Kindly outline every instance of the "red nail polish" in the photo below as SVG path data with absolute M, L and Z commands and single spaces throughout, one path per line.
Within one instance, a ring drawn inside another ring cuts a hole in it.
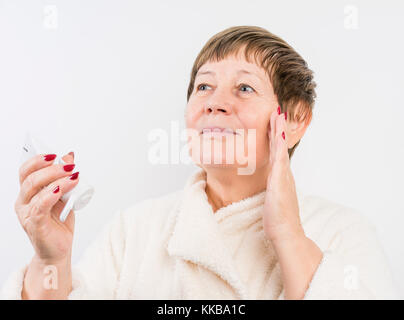
M 57 187 L 54 188 L 53 193 L 58 193 L 60 189 L 58 185 Z
M 79 172 L 77 172 L 73 173 L 71 176 L 70 174 L 70 179 L 72 180 L 76 180 L 78 178 Z
M 282 137 L 285 141 L 285 134 L 286 133 L 282 132 Z
M 74 158 L 74 152 L 73 151 L 71 152 L 67 153 L 70 155 Z
M 284 113 L 285 117 L 285 120 L 287 120 L 287 112 Z
M 279 105 L 277 110 L 278 114 L 279 116 L 281 112 L 281 109 Z
M 73 170 L 75 166 L 75 164 L 70 164 L 63 166 L 63 169 L 67 172 L 69 172 Z
M 56 158 L 56 154 L 48 154 L 44 156 L 44 160 L 47 161 L 51 161 L 55 159 Z

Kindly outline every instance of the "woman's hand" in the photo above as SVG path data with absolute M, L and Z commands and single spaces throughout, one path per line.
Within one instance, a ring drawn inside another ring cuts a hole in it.
M 66 261 L 70 259 L 74 228 L 74 212 L 70 212 L 68 217 L 64 223 L 59 220 L 59 216 L 65 205 L 60 199 L 63 195 L 75 187 L 79 181 L 78 176 L 75 180 L 71 180 L 69 176 L 72 174 L 74 157 L 69 154 L 62 158 L 68 165 L 57 164 L 53 165 L 53 160 L 47 161 L 43 155 L 37 155 L 31 158 L 22 164 L 19 170 L 20 191 L 14 206 L 16 212 L 20 223 L 27 234 L 33 246 L 36 255 L 36 259 L 42 262 L 50 264 L 56 264 Z
M 298 202 L 297 197 L 294 179 L 291 171 L 287 145 L 285 113 L 280 114 L 280 106 L 277 111 L 272 112 L 270 119 L 270 129 L 268 130 L 269 142 L 269 160 L 270 172 L 267 181 L 267 188 L 264 207 L 263 221 L 264 231 L 267 237 L 272 241 L 280 241 L 286 238 L 305 236 L 300 222 Z
M 263 217 L 263 225 L 265 234 L 272 243 L 278 259 L 281 271 L 285 299 L 302 299 L 307 291 L 310 282 L 323 256 L 320 248 L 310 239 L 306 237 L 300 221 L 298 201 L 296 191 L 294 179 L 291 171 L 288 152 L 285 114 L 280 114 L 280 109 L 278 106 L 278 112 L 271 113 L 269 134 L 270 146 L 270 154 L 269 159 L 270 171 L 267 182 L 267 188 L 264 206 Z

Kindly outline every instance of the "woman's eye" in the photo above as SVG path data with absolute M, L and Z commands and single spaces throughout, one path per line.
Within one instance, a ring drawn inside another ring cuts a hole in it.
M 197 89 L 199 90 L 202 88 L 200 87 L 209 86 L 206 84 L 202 84 L 198 85 Z M 206 90 L 201 90 L 204 91 Z
M 245 92 L 252 92 L 256 91 L 250 86 L 245 84 L 241 84 L 240 83 L 239 88 L 247 88 L 251 89 L 249 91 L 247 90 L 248 91 L 242 90 Z M 202 90 L 202 88 L 207 87 L 205 86 L 209 87 L 209 85 L 205 84 L 201 84 L 197 86 L 197 90 L 200 90 L 205 91 L 207 90 Z
M 249 88 L 252 90 L 250 91 L 248 92 L 254 92 L 254 89 L 248 85 L 244 84 L 242 84 L 238 87 L 243 88 Z M 246 92 L 245 90 L 244 92 Z

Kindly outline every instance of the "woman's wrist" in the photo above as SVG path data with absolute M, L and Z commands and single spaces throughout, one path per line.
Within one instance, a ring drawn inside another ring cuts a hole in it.
M 277 227 L 268 234 L 266 235 L 271 242 L 275 248 L 280 247 L 289 243 L 290 244 L 300 242 L 306 238 L 304 231 L 301 225 L 294 226 L 286 224 L 285 225 L 281 225 Z
M 41 258 L 37 255 L 35 254 L 32 259 L 31 262 L 31 263 L 35 263 L 36 265 L 44 267 L 49 266 L 55 266 L 64 268 L 66 267 L 70 267 L 71 265 L 71 256 L 62 257 L 57 259 L 47 259 Z
M 72 279 L 71 262 L 70 258 L 71 257 L 59 260 L 44 260 L 35 255 L 32 259 L 26 271 L 23 282 L 23 286 L 21 294 L 22 299 L 66 299 L 72 288 Z
M 306 236 L 301 230 L 300 232 L 284 233 L 273 239 L 273 246 L 277 256 L 280 266 L 282 275 L 282 279 L 285 291 L 285 299 L 302 299 L 317 268 L 322 258 L 322 251 L 316 244 L 316 243 Z

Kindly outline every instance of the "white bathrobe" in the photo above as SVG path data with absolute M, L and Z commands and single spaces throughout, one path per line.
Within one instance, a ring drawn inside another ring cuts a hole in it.
M 271 242 L 266 240 L 263 230 L 262 217 L 265 191 L 222 208 L 214 214 L 205 193 L 206 173 L 198 167 L 188 180 L 184 189 L 156 198 L 147 199 L 116 213 L 113 219 L 83 255 L 78 263 L 72 269 L 73 289 L 68 298 L 73 299 L 284 299 L 284 294 L 279 264 Z M 317 269 L 303 299 L 395 299 L 397 295 L 385 255 L 372 224 L 360 213 L 320 197 L 304 195 L 299 188 L 297 191 L 301 220 L 306 235 L 316 243 L 323 252 L 323 258 Z M 27 264 L 11 274 L 3 287 L 2 294 L 3 299 L 21 299 L 21 292 Z

